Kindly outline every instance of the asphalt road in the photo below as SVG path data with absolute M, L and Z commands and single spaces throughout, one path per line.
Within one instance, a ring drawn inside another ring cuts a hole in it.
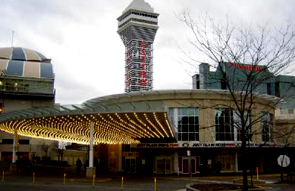
M 41 177 L 40 179 L 36 178 L 34 185 L 31 178 L 19 178 L 7 177 L 7 179 L 4 184 L 5 185 L 0 185 L 0 190 L 11 191 L 31 191 L 37 190 L 52 191 L 76 191 L 81 190 L 85 191 L 90 190 L 95 190 L 112 191 L 119 190 L 142 191 L 154 191 L 154 179 L 151 177 L 130 177 L 124 178 L 124 184 L 122 190 L 121 183 L 121 178 L 117 177 L 112 178 L 112 180 L 104 182 L 96 182 L 94 188 L 92 186 L 92 181 L 83 179 L 69 179 L 65 186 L 62 184 L 62 180 Z M 188 180 L 177 179 L 173 179 L 157 178 L 157 191 L 174 191 L 183 189 L 190 181 Z
M 124 180 L 124 185 L 122 190 L 121 185 L 121 177 L 114 177 L 110 180 L 105 179 L 107 182 L 96 182 L 94 188 L 92 187 L 92 183 L 91 179 L 73 179 L 71 178 L 67 179 L 66 185 L 62 185 L 62 178 L 58 179 L 50 177 L 36 177 L 34 185 L 31 178 L 32 177 L 17 176 L 7 175 L 4 185 L 0 185 L 0 190 L 3 191 L 69 191 L 89 191 L 97 190 L 110 191 L 120 191 L 124 190 L 129 191 L 155 191 L 154 184 L 154 179 L 151 177 L 137 177 L 139 176 L 125 177 Z M 157 177 L 157 191 L 177 191 L 184 190 L 185 186 L 190 183 L 200 183 L 217 182 L 216 180 L 194 179 L 185 178 L 163 177 Z M 266 191 L 295 191 L 295 183 L 292 184 L 269 184 L 264 186 Z M 218 180 L 218 182 L 222 182 L 222 180 Z
M 0 184 L 0 191 L 77 191 L 99 190 L 102 191 L 120 191 L 124 190 L 129 191 L 155 191 L 154 182 L 154 177 L 134 175 L 124 176 L 123 190 L 122 187 L 122 181 L 121 176 L 104 176 L 98 175 L 94 188 L 92 186 L 92 179 L 85 178 L 85 174 L 76 175 L 74 168 L 70 169 L 47 167 L 42 167 L 34 169 L 35 175 L 35 182 L 33 185 L 32 172 L 22 173 L 8 173 L 5 175 L 4 184 Z M 192 183 L 210 183 L 227 182 L 232 183 L 233 179 L 242 178 L 238 175 L 229 176 L 223 175 L 221 176 L 215 176 L 195 177 L 191 178 L 187 177 L 167 176 L 157 177 L 157 191 L 184 191 L 185 185 Z M 294 183 L 284 184 L 269 184 L 263 185 L 266 191 L 295 191 L 295 181 Z M 272 182 L 275 183 L 280 178 L 279 175 L 264 175 L 260 177 L 268 182 Z M 66 185 L 63 185 L 63 176 L 64 172 L 67 172 L 66 181 Z

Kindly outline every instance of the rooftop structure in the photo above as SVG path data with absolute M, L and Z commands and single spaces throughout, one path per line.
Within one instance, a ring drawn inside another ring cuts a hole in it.
M 55 98 L 54 81 L 54 75 L 51 60 L 47 58 L 42 54 L 36 51 L 20 47 L 8 47 L 4 48 L 0 48 L 0 119 L 8 112 L 24 109 L 53 106 Z M 46 144 L 54 144 L 54 141 L 37 140 L 30 137 L 18 136 L 1 131 L 0 132 L 0 160 L 15 162 L 16 158 L 12 154 L 14 149 L 18 151 L 19 156 L 27 157 L 34 152 L 34 156 L 42 157 L 42 152 L 41 145 Z M 14 142 L 17 147 L 12 147 Z
M 230 102 L 231 100 L 228 92 L 220 90 L 213 91 L 201 90 L 165 90 L 160 91 L 136 92 L 125 94 L 120 94 L 95 98 L 87 101 L 80 105 L 72 105 L 40 108 L 3 113 L 0 120 L 0 128 L 6 132 L 13 133 L 15 128 L 18 128 L 18 133 L 21 135 L 80 143 L 89 143 L 89 124 L 94 122 L 95 136 L 95 143 L 121 143 L 128 144 L 132 143 L 171 142 L 175 142 L 178 131 L 177 129 L 177 118 L 174 124 L 168 120 L 168 109 L 176 107 L 186 107 L 190 104 L 194 107 L 200 108 L 205 107 L 207 103 L 203 103 L 203 99 L 212 100 L 221 100 Z M 266 105 L 272 102 L 274 98 L 270 96 L 257 94 L 257 104 Z M 196 141 L 196 139 L 191 140 L 188 138 L 177 137 L 179 141 Z M 189 103 L 194 99 L 194 103 Z
M 279 75 L 276 76 L 264 66 L 256 66 L 241 64 L 220 62 L 215 72 L 210 70 L 210 65 L 206 63 L 199 64 L 199 73 L 194 75 L 192 78 L 193 84 L 193 89 L 228 89 L 227 85 L 230 85 L 231 91 L 242 91 L 246 90 L 247 86 L 243 85 L 247 82 L 247 76 L 249 72 L 256 72 L 260 76 L 264 76 L 265 80 L 260 83 L 257 79 L 257 86 L 254 90 L 256 93 L 265 94 L 276 96 L 284 100 L 279 106 L 280 108 L 291 109 L 295 108 L 295 76 Z M 231 83 L 226 84 L 223 80 L 225 78 L 221 75 L 226 75 L 230 82 Z M 256 75 L 255 73 L 252 74 Z
M 154 12 L 153 8 L 147 3 L 143 0 L 133 0 L 131 4 L 125 9 L 120 17 L 118 17 L 118 32 L 125 46 L 125 92 L 142 91 L 153 90 L 153 44 L 154 40 L 158 27 L 158 19 L 159 14 Z
M 114 172 L 123 170 L 127 172 L 143 171 L 147 173 L 153 172 L 161 174 L 180 173 L 184 174 L 188 173 L 186 165 L 188 161 L 186 150 L 191 150 L 191 160 L 194 165 L 192 173 L 196 173 L 199 169 L 201 163 L 206 163 L 209 159 L 211 163 L 210 169 L 218 161 L 225 165 L 223 170 L 230 172 L 239 172 L 239 149 L 241 145 L 239 128 L 235 126 L 239 123 L 239 118 L 232 107 L 232 100 L 228 91 L 224 90 L 163 90 L 161 91 L 144 91 L 127 93 L 94 98 L 79 105 L 57 106 L 7 112 L 2 114 L 0 120 L 0 129 L 6 132 L 13 133 L 17 131 L 19 135 L 71 142 L 89 144 L 89 136 L 93 133 L 93 143 L 99 147 L 96 155 L 105 158 L 100 154 L 104 145 L 109 144 L 107 151 L 107 159 L 102 160 L 108 161 L 112 158 L 113 164 L 107 162 L 100 164 L 107 166 L 109 170 Z M 269 153 L 268 148 L 278 148 L 282 146 L 273 140 L 274 126 L 273 122 L 274 108 L 272 103 L 277 100 L 272 96 L 255 94 L 252 113 L 248 121 L 258 121 L 250 125 L 253 133 L 249 147 L 254 148 L 260 148 L 259 152 L 263 154 L 260 160 L 272 160 L 269 158 L 263 159 L 265 153 Z M 129 169 L 130 160 L 139 161 L 138 165 L 133 165 L 134 170 Z M 269 117 L 261 122 L 257 120 L 262 113 Z M 166 165 L 161 166 L 157 165 L 163 160 L 164 155 Z M 267 149 L 261 151 L 262 147 Z
M 24 48 L 18 47 L 8 47 L 6 48 L 0 48 L 0 92 L 2 95 L 2 97 L 9 96 L 25 96 L 29 97 L 36 96 L 54 97 L 54 77 L 53 68 L 50 60 L 40 53 L 36 51 Z

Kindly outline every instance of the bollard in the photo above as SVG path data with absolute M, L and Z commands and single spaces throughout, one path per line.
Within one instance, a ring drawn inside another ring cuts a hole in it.
M 157 181 L 155 176 L 154 179 L 154 191 L 157 191 Z
M 4 184 L 4 180 L 5 172 L 3 170 L 2 177 L 2 181 L 1 179 L 2 184 Z
M 32 177 L 33 175 L 32 179 L 32 183 L 35 184 L 35 173 L 33 171 L 33 174 Z
M 93 189 L 95 185 L 95 176 L 97 175 L 93 174 L 93 181 L 92 185 Z
M 66 173 L 64 173 L 63 184 L 64 185 L 66 185 Z
M 259 177 L 259 167 L 256 167 L 257 179 L 258 181 Z
M 121 188 L 123 191 L 124 185 L 124 179 L 122 175 L 121 182 Z

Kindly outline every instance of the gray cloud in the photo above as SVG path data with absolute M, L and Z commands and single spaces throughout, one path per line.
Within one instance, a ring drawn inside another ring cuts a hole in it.
M 15 29 L 14 45 L 37 50 L 52 59 L 56 76 L 57 103 L 80 103 L 90 98 L 115 93 L 122 93 L 124 89 L 124 47 L 117 33 L 117 18 L 132 0 L 56 0 L 1 0 L 0 13 L 0 47 L 11 45 L 11 31 Z M 191 35 L 190 31 L 175 17 L 187 8 L 194 17 L 205 11 L 215 20 L 222 21 L 228 15 L 236 24 L 245 23 L 264 23 L 268 22 L 276 26 L 289 19 L 292 25 L 295 26 L 293 19 L 295 15 L 295 1 L 285 0 L 197 0 L 145 0 L 152 6 L 156 12 L 160 13 L 159 22 L 160 27 L 155 40 L 154 65 L 154 89 L 190 88 L 191 76 L 187 73 L 195 73 L 195 68 L 186 67 L 182 61 L 186 57 L 180 52 L 179 47 L 189 52 L 201 61 L 207 60 L 186 42 Z

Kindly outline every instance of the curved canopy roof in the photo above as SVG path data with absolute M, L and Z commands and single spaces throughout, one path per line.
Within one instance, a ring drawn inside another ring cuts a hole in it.
M 0 123 L 0 129 L 13 134 L 16 129 L 20 135 L 80 143 L 89 143 L 89 129 L 90 123 L 94 123 L 94 131 L 95 143 L 120 143 L 127 144 L 143 142 L 150 142 L 162 140 L 164 142 L 171 142 L 175 141 L 175 131 L 173 126 L 169 121 L 167 112 L 169 107 L 167 103 L 179 102 L 177 100 L 187 100 L 195 103 L 198 101 L 214 99 L 221 100 L 229 99 L 227 91 L 203 90 L 167 90 L 163 91 L 158 91 L 136 92 L 100 97 L 89 100 L 80 105 L 75 105 L 59 106 L 31 109 L 7 112 L 1 114 Z M 265 95 L 259 95 L 258 101 L 262 103 L 272 101 L 273 97 Z
M 80 143 L 89 143 L 89 127 L 90 123 L 94 123 L 94 131 L 95 143 L 122 143 L 127 144 L 143 142 L 160 139 L 170 142 L 174 142 L 174 133 L 172 128 L 169 123 L 165 106 L 162 101 L 155 100 L 151 101 L 146 97 L 140 100 L 132 101 L 132 94 L 123 95 L 112 98 L 107 98 L 90 103 L 86 102 L 80 105 L 74 105 L 47 107 L 41 108 L 13 111 L 1 114 L 0 123 L 0 129 L 12 134 L 16 128 L 19 135 L 48 139 L 52 139 Z M 126 100 L 119 101 L 120 97 Z

